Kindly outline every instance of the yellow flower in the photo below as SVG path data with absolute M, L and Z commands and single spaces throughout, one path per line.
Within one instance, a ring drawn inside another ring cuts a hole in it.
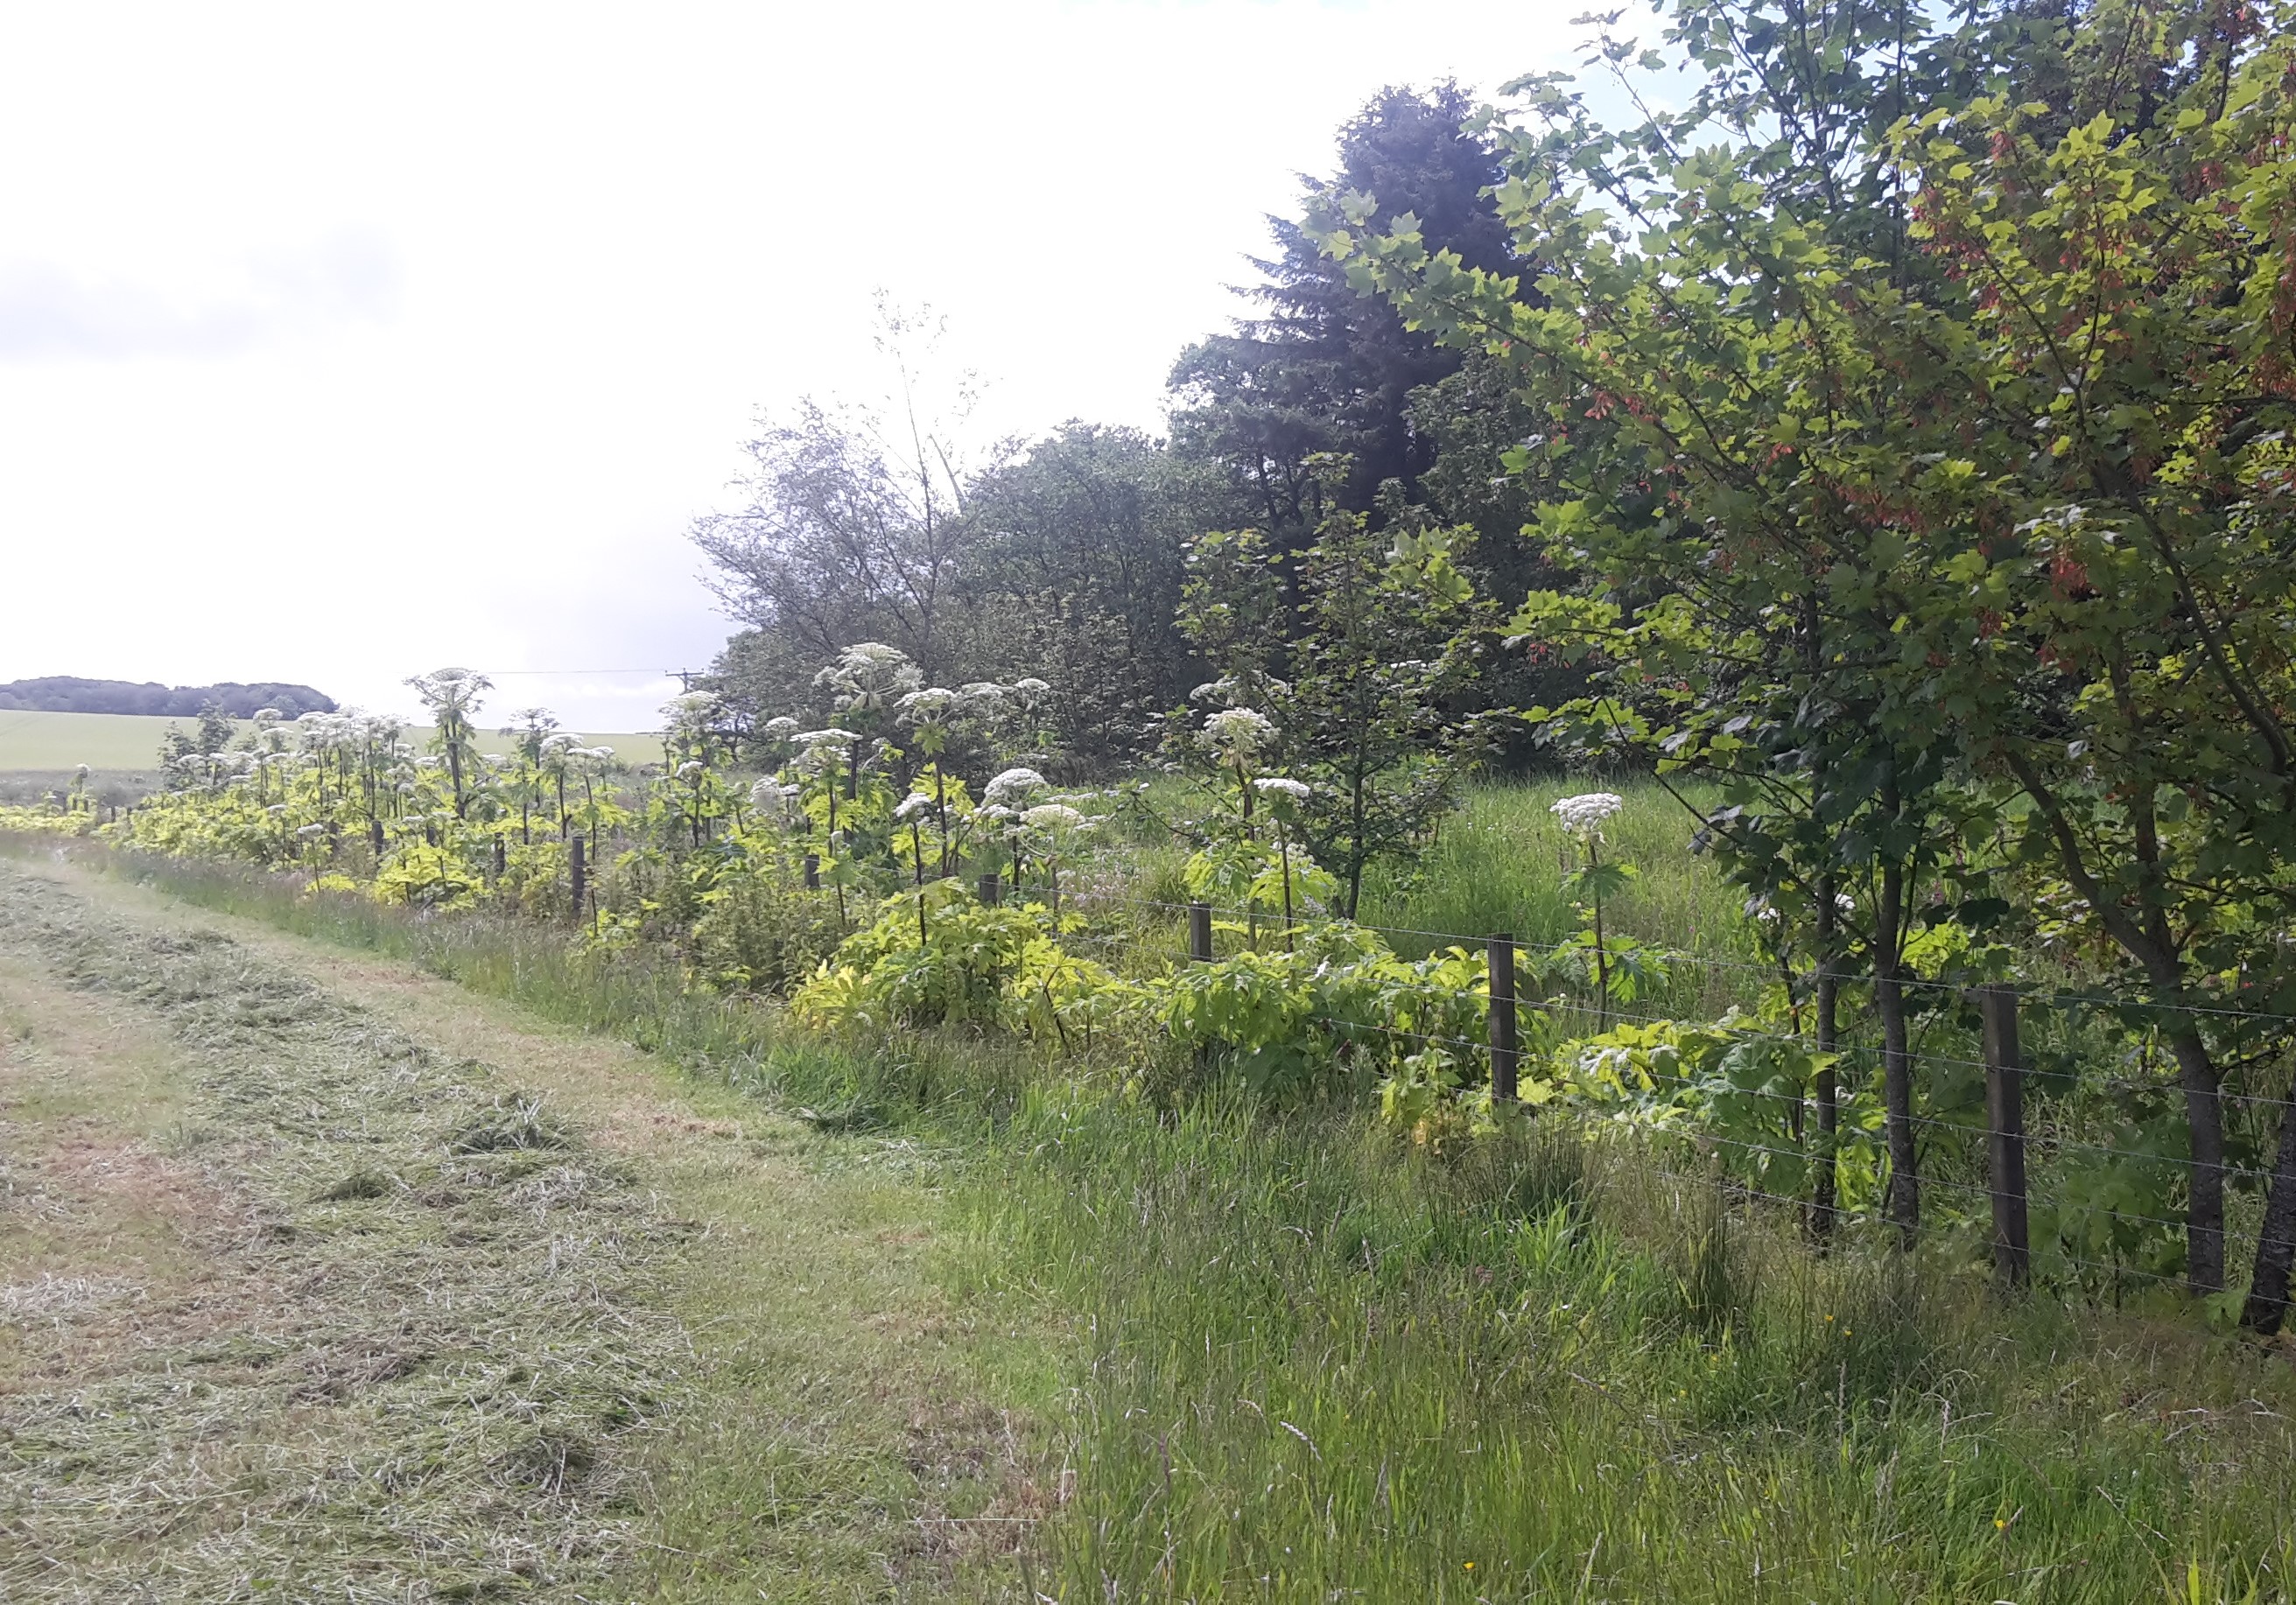
M 1996 1519 L 1994 1524 L 1997 1530 L 2005 1530 L 2006 1523 L 2005 1519 Z

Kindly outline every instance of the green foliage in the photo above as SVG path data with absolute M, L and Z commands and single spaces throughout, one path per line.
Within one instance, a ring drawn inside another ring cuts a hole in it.
M 1020 1029 L 1067 1044 L 1087 1045 L 1092 1027 L 1112 1025 L 1127 987 L 1104 968 L 1060 951 L 1052 917 L 1041 905 L 981 905 L 953 880 L 938 880 L 887 899 L 875 923 L 851 936 L 790 1001 L 793 1017 L 824 1030 L 956 1025 Z
M 1421 843 L 1452 805 L 1471 757 L 1474 721 L 1453 715 L 1445 700 L 1461 685 L 1472 658 L 1472 627 L 1478 615 L 1471 586 L 1449 558 L 1454 532 L 1414 526 L 1396 508 L 1396 526 L 1376 534 L 1362 514 L 1333 512 L 1298 562 L 1296 604 L 1284 605 L 1283 557 L 1263 533 L 1252 530 L 1208 536 L 1192 545 L 1181 627 L 1223 677 L 1197 693 L 1234 714 L 1256 713 L 1273 727 L 1242 748 L 1210 725 L 1201 735 L 1176 727 L 1168 735 L 1168 751 L 1229 771 L 1235 781 L 1234 806 L 1247 836 L 1254 834 L 1255 785 L 1267 790 L 1277 823 L 1337 879 L 1336 910 L 1352 919 L 1368 866 Z
M 1884 1044 L 1893 1216 L 1911 1232 L 1920 1210 L 1906 963 L 1917 923 L 2015 924 L 2001 877 L 2020 875 L 2034 905 L 2079 904 L 2133 996 L 2221 1011 L 2163 1017 L 2186 1093 L 2193 1285 L 2225 1285 L 2222 1067 L 2296 997 L 2284 926 L 2296 784 L 2284 632 L 2296 577 L 2279 529 L 2289 422 L 2287 35 L 2258 12 L 2217 27 L 2140 7 L 2038 35 L 2006 11 L 1976 11 L 1950 32 L 1849 9 L 1825 13 L 1826 53 L 1798 52 L 1759 5 L 1703 0 L 1677 9 L 1667 39 L 1707 79 L 1683 108 L 1613 133 L 1550 80 L 1526 81 L 1538 127 L 1510 131 L 1500 204 L 1523 254 L 1538 256 L 1537 295 L 1443 251 L 1366 193 L 1341 199 L 1321 237 L 1361 288 L 1384 291 L 1407 320 L 1512 374 L 1515 401 L 1545 423 L 1508 455 L 1510 470 L 1541 485 L 1538 536 L 1585 594 L 1531 597 L 1514 622 L 1519 636 L 1595 667 L 1603 694 L 1540 719 L 1582 750 L 1629 745 L 1723 790 L 1704 838 L 1807 958 L 1823 1038 L 1845 964 L 1871 974 Z M 2276 1326 L 2296 1247 L 2296 1122 L 2287 1122 L 2244 1320 Z M 1597 54 L 1623 71 L 1634 51 L 1606 38 Z
M 1448 1095 L 1487 1079 L 1488 980 L 1479 958 L 1456 947 L 1418 962 L 1398 958 L 1373 932 L 1335 922 L 1313 929 L 1285 952 L 1242 952 L 1214 962 L 1189 966 L 1152 987 L 1152 1008 L 1172 1052 L 1196 1059 L 1207 1069 L 1232 1072 L 1258 1094 L 1289 1099 L 1379 1087 L 1390 1117 L 1406 1129 L 1428 1129 Z M 1522 1011 L 1523 1044 L 1534 1052 L 1543 1044 L 1544 1019 L 1535 1011 Z
M 373 893 L 380 902 L 439 912 L 470 907 L 481 883 L 461 856 L 445 848 L 420 841 L 406 844 L 383 863 L 373 884 Z

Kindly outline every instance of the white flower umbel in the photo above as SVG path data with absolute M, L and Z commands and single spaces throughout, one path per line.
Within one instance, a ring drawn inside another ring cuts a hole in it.
M 935 806 L 935 798 L 929 793 L 912 793 L 894 810 L 895 822 L 905 823 L 920 815 L 932 811 Z
M 674 728 L 693 728 L 706 723 L 719 708 L 720 700 L 715 693 L 704 691 L 683 692 L 662 705 L 660 711 Z
M 813 681 L 816 688 L 831 692 L 838 710 L 858 712 L 880 711 L 923 684 L 922 674 L 904 652 L 882 643 L 864 642 L 845 649 L 836 662 L 823 669 Z
M 1273 746 L 1276 733 L 1273 723 L 1263 714 L 1250 708 L 1228 708 L 1208 715 L 1199 737 L 1205 749 L 1226 763 L 1242 766 Z
M 1046 789 L 1048 783 L 1038 771 L 1025 767 L 1013 767 L 999 773 L 988 782 L 982 794 L 984 801 L 992 805 L 1009 807 L 1022 803 L 1031 795 Z
M 1580 836 L 1599 836 L 1602 824 L 1621 810 L 1624 802 L 1619 795 L 1607 792 L 1594 792 L 1562 798 L 1552 805 L 1551 811 L 1567 831 Z
M 919 725 L 945 722 L 956 713 L 963 700 L 959 692 L 942 687 L 926 687 L 901 696 L 897 706 L 899 717 L 904 724 Z
M 1078 829 L 1086 823 L 1086 817 L 1077 809 L 1062 804 L 1046 803 L 1026 808 L 1021 815 L 1021 823 L 1032 829 L 1046 831 L 1063 831 Z
M 1254 788 L 1263 794 L 1282 797 L 1296 803 L 1306 800 L 1311 794 L 1312 788 L 1306 783 L 1288 777 L 1263 777 L 1253 780 Z

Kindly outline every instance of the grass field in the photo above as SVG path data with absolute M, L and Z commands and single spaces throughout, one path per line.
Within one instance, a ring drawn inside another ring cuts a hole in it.
M 156 755 L 169 725 L 189 727 L 195 722 L 154 717 L 0 710 L 0 774 L 68 773 L 80 763 L 108 775 L 152 777 L 156 768 Z M 657 761 L 660 755 L 660 739 L 652 734 L 584 733 L 588 741 L 611 746 L 619 757 L 634 763 Z M 480 742 L 488 752 L 506 750 L 507 741 L 489 729 Z M 427 727 L 411 727 L 409 735 L 419 742 L 428 739 Z

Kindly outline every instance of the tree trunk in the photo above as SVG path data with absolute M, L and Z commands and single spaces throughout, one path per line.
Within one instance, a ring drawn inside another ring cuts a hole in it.
M 1813 1236 L 1822 1241 L 1830 1236 L 1834 1222 L 1838 1194 L 1837 1146 L 1839 1121 L 1838 1082 L 1830 1056 L 1835 1052 L 1838 1036 L 1838 977 L 1835 961 L 1837 917 L 1835 878 L 1830 874 L 1818 877 L 1816 929 L 1818 960 L 1815 983 L 1816 1052 L 1821 1061 L 1813 1075 L 1817 1134 L 1812 1202 L 1808 1225 Z
M 2249 1292 L 2240 1319 L 2243 1328 L 2267 1337 L 2278 1332 L 2286 1316 L 2292 1264 L 2296 1262 L 2296 1087 L 2292 1087 L 2289 1106 L 2284 1109 L 2279 1143 L 2270 1182 Z
M 1882 1028 L 1884 1085 L 1890 1175 L 1886 1201 L 1887 1218 L 1899 1229 L 1902 1247 L 1913 1248 L 1919 1224 L 1919 1182 L 1912 1111 L 1912 1073 L 1899 968 L 1904 913 L 1904 867 L 1892 860 L 1883 865 L 1877 919 L 1877 944 L 1874 966 L 1875 1003 Z
M 2187 1016 L 2167 1030 L 2169 1042 L 2178 1066 L 2180 1085 L 2185 1095 L 2189 1133 L 2188 1285 L 2196 1295 L 2220 1291 L 2225 1284 L 2225 1158 L 2221 1092 L 2217 1073 L 2195 1026 Z
M 2191 1013 L 2170 1013 L 2177 1022 L 2166 1030 L 2185 1096 L 2189 1134 L 2188 1285 L 2194 1293 L 2212 1293 L 2223 1288 L 2224 1153 L 2219 1078 Z M 2142 924 L 2108 894 L 2090 871 L 2082 843 L 2054 793 L 2030 762 L 2013 750 L 2005 756 L 2022 788 L 2040 808 L 2057 847 L 2060 865 L 2075 890 L 2083 897 L 2110 938 L 2143 969 L 2154 999 L 2174 1011 L 2185 1002 L 2185 963 L 2157 901 Z M 2138 861 L 2157 888 L 2157 853 L 2148 845 Z

